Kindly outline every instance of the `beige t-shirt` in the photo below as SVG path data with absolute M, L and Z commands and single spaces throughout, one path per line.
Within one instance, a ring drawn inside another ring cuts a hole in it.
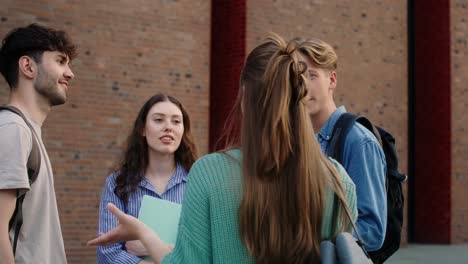
M 41 167 L 37 178 L 30 189 L 28 179 L 26 164 L 32 145 L 32 134 L 29 128 L 21 117 L 4 109 L 0 113 L 0 189 L 20 189 L 29 190 L 26 194 L 23 204 L 23 221 L 18 240 L 15 258 L 15 263 L 59 264 L 67 262 L 64 247 L 55 194 L 53 174 L 49 158 L 41 138 L 41 127 L 29 120 L 39 138 L 39 146 L 41 154 Z M 13 232 L 10 232 L 10 239 L 13 240 Z

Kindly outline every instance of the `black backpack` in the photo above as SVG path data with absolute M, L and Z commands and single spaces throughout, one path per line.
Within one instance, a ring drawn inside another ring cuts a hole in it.
M 21 111 L 15 107 L 11 106 L 0 106 L 0 110 L 7 110 L 12 112 L 22 117 L 25 122 L 31 130 L 32 138 L 32 146 L 31 151 L 28 158 L 27 164 L 28 177 L 30 186 L 33 184 L 37 177 L 40 169 L 41 161 L 41 157 L 40 153 L 39 144 L 36 139 L 38 137 L 33 128 L 27 119 Z M 18 189 L 15 210 L 9 222 L 9 230 L 14 230 L 14 236 L 12 248 L 15 255 L 16 249 L 19 232 L 21 228 L 23 221 L 22 205 L 25 197 L 26 193 L 20 193 Z
M 347 113 L 342 114 L 334 127 L 327 154 L 342 164 L 344 148 L 344 143 L 351 127 L 357 122 L 365 127 L 373 133 L 381 144 L 385 155 L 386 163 L 387 214 L 387 225 L 385 239 L 383 244 L 380 250 L 369 252 L 369 254 L 374 263 L 382 263 L 398 250 L 400 245 L 401 235 L 403 221 L 404 199 L 402 188 L 402 183 L 407 179 L 406 175 L 402 174 L 398 171 L 398 161 L 394 137 L 382 128 L 373 126 L 367 118 Z

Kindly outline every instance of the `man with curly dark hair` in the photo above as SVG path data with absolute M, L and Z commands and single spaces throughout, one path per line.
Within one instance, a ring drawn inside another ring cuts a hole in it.
M 65 32 L 35 24 L 13 29 L 3 40 L 0 52 L 0 71 L 10 88 L 10 95 L 7 105 L 11 110 L 3 109 L 0 113 L 0 201 L 2 208 L 0 215 L 0 258 L 2 263 L 67 263 L 57 207 L 52 169 L 49 158 L 41 138 L 41 127 L 52 107 L 66 102 L 69 83 L 74 77 L 69 64 L 76 55 L 76 47 Z M 34 150 L 38 150 L 40 159 L 36 181 L 31 182 L 28 162 Z

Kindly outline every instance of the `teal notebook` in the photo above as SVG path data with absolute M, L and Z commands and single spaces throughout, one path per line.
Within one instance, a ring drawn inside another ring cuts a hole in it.
M 181 210 L 181 205 L 176 203 L 156 198 L 146 195 L 144 195 L 139 213 L 139 219 L 157 233 L 161 240 L 168 244 L 175 244 L 177 235 L 179 221 Z

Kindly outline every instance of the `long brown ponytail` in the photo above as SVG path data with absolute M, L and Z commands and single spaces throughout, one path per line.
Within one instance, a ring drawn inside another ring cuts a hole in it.
M 317 142 L 305 105 L 306 95 L 305 78 L 303 74 L 307 66 L 302 60 L 295 41 L 287 42 L 278 36 L 274 36 L 254 49 L 248 56 L 241 77 L 241 89 L 237 107 L 242 108 L 241 139 L 243 158 L 243 197 L 239 211 L 241 237 L 249 253 L 255 257 L 257 263 L 296 263 L 319 262 L 319 251 L 323 216 L 327 186 L 338 193 L 339 198 L 344 200 L 343 188 L 337 172 L 323 155 Z M 345 226 L 349 223 L 341 216 Z

